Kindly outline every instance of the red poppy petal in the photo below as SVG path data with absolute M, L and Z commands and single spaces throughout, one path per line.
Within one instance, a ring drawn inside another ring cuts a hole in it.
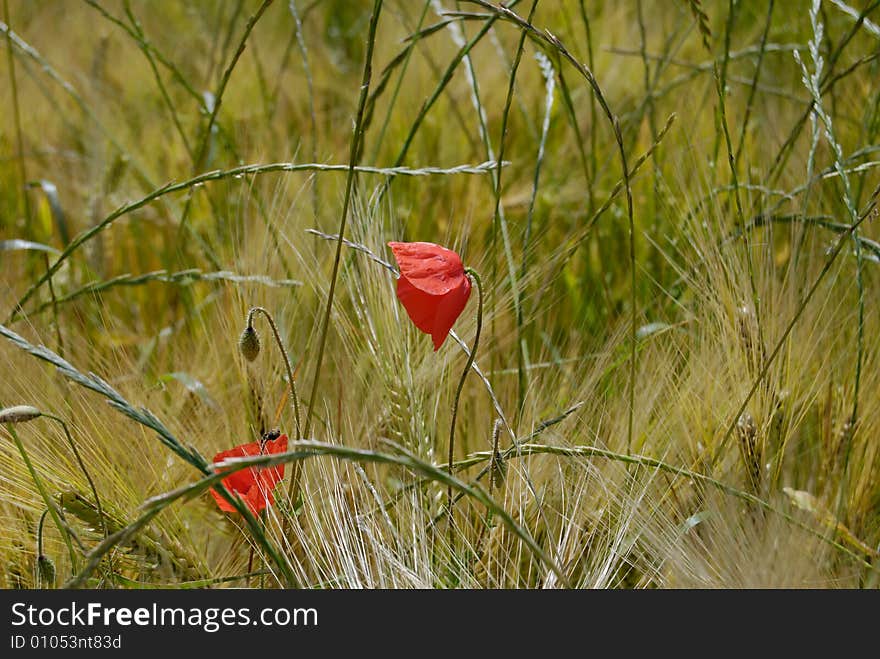
M 251 511 L 256 515 L 268 506 L 274 505 L 273 489 L 262 485 L 258 481 L 248 492 L 245 498 L 245 502 Z
M 223 485 L 233 493 L 244 493 L 252 486 L 255 481 L 256 475 L 256 469 L 249 467 L 232 473 L 223 479 Z M 232 457 L 239 457 L 237 456 L 229 456 Z
M 284 464 L 273 467 L 262 469 L 252 467 L 235 472 L 223 479 L 223 485 L 232 493 L 244 497 L 244 501 L 255 515 L 274 502 L 272 491 L 277 483 L 283 478 Z M 277 438 L 264 443 L 262 453 L 260 441 L 242 445 L 217 453 L 212 462 L 217 463 L 229 458 L 236 458 L 268 454 L 284 453 L 287 449 L 288 439 L 287 435 L 281 435 Z M 235 512 L 235 508 L 229 503 L 215 490 L 210 491 L 218 506 L 223 512 Z
M 212 462 L 217 463 L 229 458 L 234 458 L 243 457 L 247 454 L 241 449 L 244 448 L 239 446 L 217 453 L 214 457 Z
M 223 484 L 226 488 L 235 493 L 245 493 L 255 483 L 256 471 L 254 468 L 247 468 L 233 473 L 223 479 Z M 214 456 L 213 462 L 217 463 L 229 458 L 238 458 L 259 455 L 260 451 L 260 446 L 259 442 L 253 442 L 228 449 L 219 453 Z
M 210 492 L 218 506 L 222 511 L 227 512 L 235 512 L 236 510 L 233 506 L 222 497 L 216 490 L 212 488 Z
M 439 350 L 457 319 L 465 308 L 471 292 L 471 285 L 469 279 L 465 278 L 464 282 L 441 298 L 437 307 L 434 323 L 431 333 L 435 351 Z
M 288 447 L 288 439 L 287 435 L 282 435 L 277 438 L 266 443 L 265 452 L 271 455 L 286 452 Z M 273 485 L 284 478 L 285 464 L 281 464 L 264 470 L 273 480 Z
M 277 483 L 283 479 L 283 466 L 277 466 L 275 467 L 267 468 L 260 470 L 255 480 L 255 485 L 261 485 L 268 488 L 274 488 Z
M 274 440 L 267 441 L 265 445 L 265 454 L 274 454 L 286 452 L 288 444 L 288 435 L 282 434 Z
M 257 476 L 257 469 L 250 467 L 236 472 L 223 479 L 223 485 L 232 492 L 238 494 L 244 494 L 252 487 L 256 480 Z
M 417 328 L 426 333 L 431 333 L 435 324 L 435 319 L 438 303 L 438 296 L 428 294 L 417 288 L 405 277 L 401 276 L 397 282 L 397 295 L 406 310 L 408 315 Z
M 234 447 L 216 454 L 213 459 L 215 463 L 228 458 L 251 456 L 260 454 L 260 442 L 253 442 Z
M 405 243 L 401 242 L 388 242 L 400 268 L 401 276 L 406 278 L 416 288 L 430 295 L 444 295 L 460 285 L 465 276 L 463 265 L 459 255 L 446 248 L 432 243 L 422 242 Z

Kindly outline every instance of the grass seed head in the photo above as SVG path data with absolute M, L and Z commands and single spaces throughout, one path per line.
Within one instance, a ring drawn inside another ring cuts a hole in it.
M 761 482 L 761 463 L 760 449 L 758 443 L 758 427 L 754 419 L 750 413 L 746 412 L 738 419 L 737 426 L 737 432 L 741 445 L 741 450 L 744 463 L 746 467 L 751 484 L 757 491 Z
M 503 482 L 506 476 L 507 466 L 503 456 L 499 450 L 499 441 L 503 423 L 500 418 L 495 421 L 493 429 L 493 442 L 492 457 L 490 461 L 490 472 L 491 486 L 493 489 L 500 486 Z
M 0 410 L 0 423 L 6 424 L 21 423 L 31 421 L 43 415 L 37 408 L 29 405 L 17 405 Z

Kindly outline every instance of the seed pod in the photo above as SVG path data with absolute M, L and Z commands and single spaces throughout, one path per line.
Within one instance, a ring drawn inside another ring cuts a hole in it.
M 259 354 L 260 350 L 260 341 L 257 333 L 253 326 L 248 325 L 241 335 L 239 341 L 239 347 L 243 356 L 250 362 L 254 361 Z
M 27 405 L 19 405 L 0 410 L 0 423 L 20 423 L 30 421 L 40 417 L 42 414 L 37 408 Z

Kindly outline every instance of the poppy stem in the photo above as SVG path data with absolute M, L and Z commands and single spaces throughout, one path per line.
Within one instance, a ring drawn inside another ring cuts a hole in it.
M 277 345 L 282 355 L 288 378 L 295 420 L 296 438 L 298 440 L 302 439 L 299 405 L 293 372 L 289 356 L 282 340 L 276 324 L 270 312 L 262 307 L 254 307 L 249 310 L 247 318 L 247 329 L 253 329 L 253 317 L 258 313 L 262 314 L 268 322 L 272 330 Z
M 290 359 L 273 318 L 269 311 L 262 307 L 254 307 L 249 310 L 247 321 L 247 328 L 252 328 L 253 317 L 257 313 L 261 313 L 267 320 L 272 330 L 277 345 L 282 355 L 287 374 L 291 395 L 291 400 L 295 418 L 296 440 L 302 440 L 302 435 L 300 419 L 299 403 Z M 292 516 L 292 509 L 299 495 L 300 464 L 296 462 L 293 466 L 288 486 L 287 498 L 290 503 Z M 283 535 L 287 535 L 290 516 L 284 516 Z
M 474 340 L 467 362 L 458 384 L 453 403 L 448 452 L 448 473 L 453 476 L 454 445 L 455 432 L 460 396 L 467 376 L 473 364 L 478 347 L 482 327 L 483 313 L 483 291 L 481 279 L 478 273 L 473 268 L 466 268 L 465 272 L 475 283 L 478 294 L 478 305 L 476 318 L 477 322 Z M 452 547 L 453 533 L 453 489 L 450 483 L 447 488 L 447 507 L 449 523 L 448 528 L 449 546 Z

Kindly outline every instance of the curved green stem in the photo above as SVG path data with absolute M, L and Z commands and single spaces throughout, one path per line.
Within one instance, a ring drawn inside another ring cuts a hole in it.
M 483 293 L 482 284 L 479 274 L 471 268 L 467 268 L 465 273 L 475 281 L 478 294 L 477 322 L 475 336 L 472 348 L 458 384 L 453 403 L 448 450 L 448 473 L 453 474 L 454 447 L 455 432 L 460 396 L 467 376 L 473 364 L 478 347 L 482 327 L 483 307 Z M 452 484 L 447 484 L 447 507 L 449 522 L 449 532 L 450 545 L 452 544 L 453 500 L 453 489 Z
M 269 311 L 262 307 L 254 307 L 249 310 L 247 321 L 247 327 L 253 330 L 253 318 L 255 314 L 260 313 L 266 318 L 272 330 L 277 345 L 282 355 L 285 368 L 287 373 L 291 396 L 292 405 L 295 419 L 296 437 L 297 440 L 302 439 L 299 404 L 292 368 L 288 353 L 281 338 L 276 324 L 272 316 Z
M 277 345 L 282 355 L 288 378 L 291 395 L 292 406 L 294 411 L 296 434 L 295 439 L 298 441 L 302 439 L 302 435 L 298 397 L 290 359 L 273 318 L 269 311 L 261 307 L 254 307 L 249 310 L 247 321 L 247 327 L 252 328 L 253 317 L 257 313 L 261 313 L 267 320 L 272 330 Z M 299 487 L 301 466 L 298 462 L 293 465 L 291 474 L 288 484 L 287 498 L 292 507 L 299 496 Z M 289 521 L 292 515 L 292 511 L 290 515 L 285 515 L 282 530 L 283 535 L 287 536 L 289 529 Z

